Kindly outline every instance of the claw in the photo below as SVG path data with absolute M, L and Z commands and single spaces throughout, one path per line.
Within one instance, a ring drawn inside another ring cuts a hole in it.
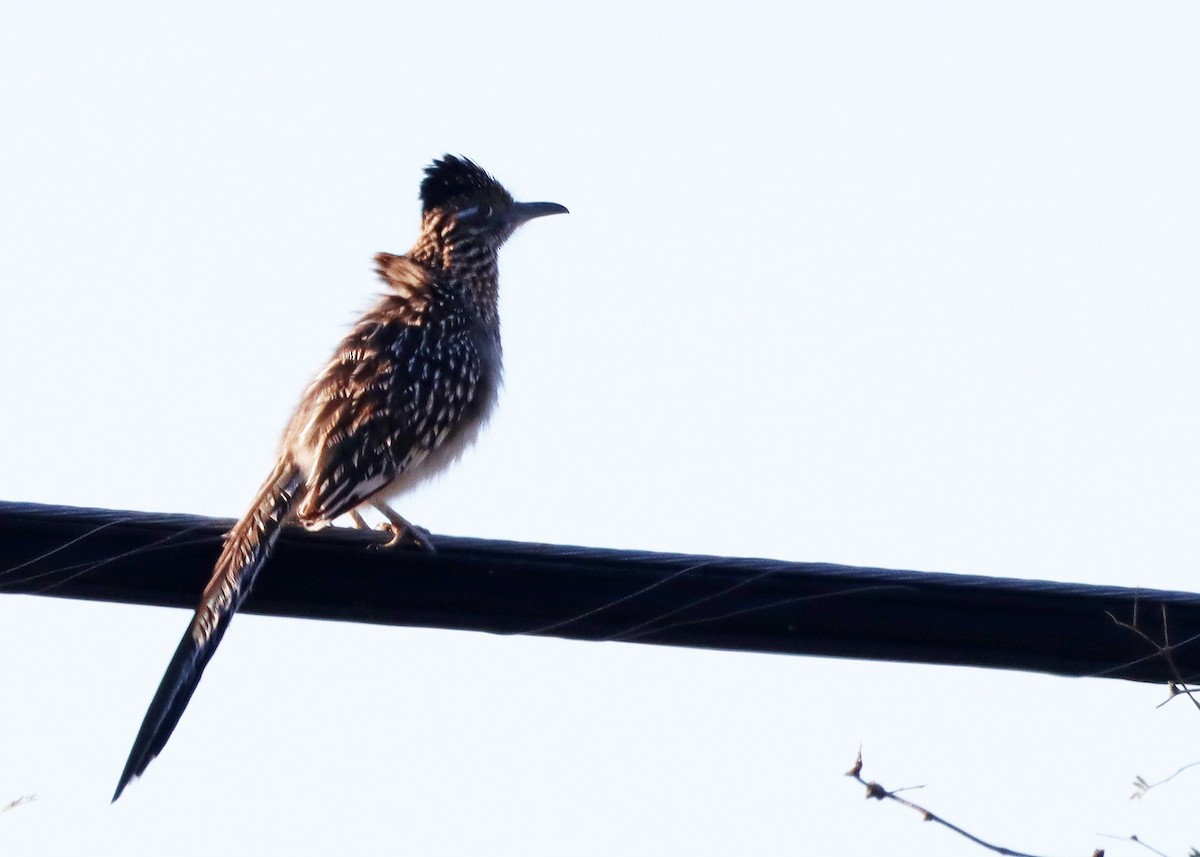
M 391 540 L 380 547 L 385 548 L 395 548 L 403 545 L 416 547 L 427 552 L 436 552 L 430 539 L 428 531 L 412 524 L 384 503 L 380 502 L 371 504 L 387 518 L 388 522 L 381 525 L 380 529 L 393 535 Z
M 378 527 L 381 531 L 391 533 L 392 537 L 388 542 L 375 546 L 381 549 L 391 549 L 406 546 L 416 547 L 427 552 L 436 552 L 435 548 L 430 540 L 428 531 L 410 524 L 400 527 L 390 522 L 385 522 Z

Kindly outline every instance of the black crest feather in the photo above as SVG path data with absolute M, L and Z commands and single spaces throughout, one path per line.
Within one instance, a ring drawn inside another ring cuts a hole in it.
M 420 195 L 424 213 L 440 208 L 459 208 L 480 204 L 504 205 L 513 203 L 513 198 L 500 183 L 479 166 L 467 158 L 447 154 L 426 167 L 425 177 L 421 184 Z

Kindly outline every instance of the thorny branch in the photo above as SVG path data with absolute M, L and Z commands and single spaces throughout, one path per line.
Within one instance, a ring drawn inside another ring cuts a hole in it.
M 1179 643 L 1171 644 L 1167 616 L 1167 608 L 1165 604 L 1161 605 L 1162 619 L 1162 640 L 1161 644 L 1138 627 L 1138 605 L 1135 601 L 1132 622 L 1125 622 L 1116 618 L 1112 613 L 1106 611 L 1106 615 L 1118 626 L 1133 633 L 1152 646 L 1167 665 L 1172 675 L 1172 679 L 1169 683 L 1170 700 L 1182 694 L 1186 695 L 1195 707 L 1200 711 L 1200 702 L 1195 695 L 1195 689 L 1191 687 L 1183 680 L 1182 675 L 1174 660 L 1173 654 L 1179 647 L 1195 642 L 1196 637 L 1189 638 Z
M 1116 618 L 1110 611 L 1107 615 L 1116 625 L 1135 634 L 1153 647 L 1167 665 L 1173 677 L 1169 684 L 1169 697 L 1159 707 L 1184 694 L 1199 711 L 1200 703 L 1196 696 L 1197 688 L 1188 685 L 1174 661 L 1173 654 L 1179 647 L 1195 642 L 1196 637 L 1187 638 L 1181 642 L 1172 644 L 1170 638 L 1166 605 L 1161 605 L 1162 631 L 1162 644 L 1138 627 L 1138 604 L 1135 600 L 1132 622 L 1125 622 Z M 1195 761 L 1182 766 L 1165 778 L 1152 783 L 1139 775 L 1135 777 L 1134 784 L 1136 790 L 1129 799 L 1138 801 L 1151 790 L 1168 782 L 1189 769 L 1200 765 L 1200 761 Z M 1135 834 L 1127 839 L 1162 857 L 1167 857 L 1164 853 L 1146 843 Z M 1200 857 L 1200 850 L 1192 848 L 1187 857 Z
M 865 780 L 861 775 L 863 765 L 861 748 L 852 767 L 846 774 L 866 788 L 866 797 L 878 800 L 889 799 L 920 813 L 925 821 L 934 822 L 981 846 L 1006 857 L 1040 857 L 1037 855 L 1018 851 L 990 843 L 939 816 L 927 809 L 899 795 L 894 791 L 889 790 L 877 782 Z M 1096 849 L 1090 857 L 1104 857 L 1104 849 Z

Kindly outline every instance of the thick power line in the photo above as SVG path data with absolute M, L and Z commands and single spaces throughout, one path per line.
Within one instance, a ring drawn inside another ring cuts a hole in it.
M 314 533 L 288 529 L 245 606 L 244 612 L 372 623 L 763 652 L 964 665 L 1161 682 L 1200 679 L 1200 596 L 1184 593 L 756 559 L 726 558 L 529 544 L 434 536 L 437 553 L 374 548 L 387 535 L 339 529 Z M 230 520 L 0 502 L 0 592 L 194 608 Z M 1157 650 L 1165 635 L 1172 648 L 1168 657 Z

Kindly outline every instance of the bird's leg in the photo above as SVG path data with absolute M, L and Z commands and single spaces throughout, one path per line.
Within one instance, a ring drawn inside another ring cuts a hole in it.
M 357 510 L 358 509 L 352 509 L 349 514 L 354 524 L 355 528 L 362 530 L 369 530 L 370 528 L 368 524 Z
M 434 552 L 435 548 L 430 541 L 428 531 L 413 525 L 384 502 L 372 502 L 373 506 L 388 519 L 388 524 L 383 525 L 383 529 L 392 533 L 392 539 L 382 547 L 396 547 L 405 543 L 416 546 L 426 551 Z

